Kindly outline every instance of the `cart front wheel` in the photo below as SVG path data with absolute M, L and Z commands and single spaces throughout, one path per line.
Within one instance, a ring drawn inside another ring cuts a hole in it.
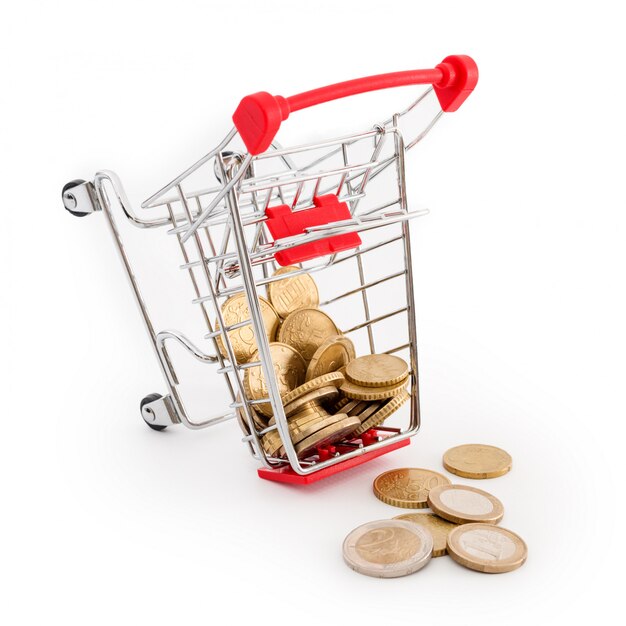
M 146 420 L 143 414 L 144 413 L 143 409 L 145 405 L 150 403 L 163 397 L 162 395 L 155 393 L 148 395 L 141 400 L 140 405 L 140 412 L 145 423 L 152 429 L 158 431 L 164 430 L 168 426 L 162 425 L 156 425 L 151 423 Z M 146 411 L 151 412 L 149 407 Z
M 69 182 L 63 187 L 62 192 L 62 200 L 65 208 L 68 212 L 77 217 L 83 217 L 89 214 L 86 212 L 82 212 L 73 210 L 71 205 L 72 203 L 72 199 L 65 196 L 66 192 L 77 186 L 87 182 L 81 179 L 77 179 Z M 74 200 L 74 206 L 76 206 L 75 199 Z

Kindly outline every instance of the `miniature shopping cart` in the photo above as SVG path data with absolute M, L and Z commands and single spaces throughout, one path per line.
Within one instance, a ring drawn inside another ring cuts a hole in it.
M 156 431 L 178 423 L 196 430 L 237 417 L 245 430 L 243 440 L 260 463 L 259 476 L 284 482 L 309 483 L 408 444 L 420 426 L 413 276 L 409 222 L 427 211 L 409 210 L 405 182 L 405 153 L 425 136 L 444 113 L 457 110 L 478 82 L 477 65 L 467 56 L 449 56 L 434 69 L 399 72 L 349 81 L 286 98 L 261 92 L 243 98 L 233 116 L 234 126 L 217 147 L 141 204 L 148 218 L 133 212 L 118 177 L 110 171 L 98 172 L 91 183 L 76 179 L 63 188 L 64 207 L 76 217 L 103 210 L 111 230 L 165 378 L 168 394 L 145 396 L 140 405 L 142 418 Z M 362 337 L 363 353 L 405 354 L 410 367 L 410 401 L 404 425 L 377 427 L 354 439 L 319 447 L 306 458 L 299 458 L 291 440 L 258 301 L 273 281 L 285 278 L 273 272 L 285 265 L 298 266 L 292 276 L 305 272 L 316 278 L 323 294 L 327 284 L 329 296 L 319 307 L 339 310 L 341 331 L 349 337 Z M 419 84 L 430 85 L 410 106 L 369 129 L 338 138 L 285 148 L 275 139 L 282 122 L 297 110 L 363 92 Z M 173 299 L 180 289 L 167 281 L 183 279 L 204 330 L 198 340 L 177 329 L 155 327 L 113 214 L 120 211 L 134 227 L 168 234 L 156 243 L 179 249 L 179 270 L 159 276 L 161 287 Z M 182 374 L 170 356 L 174 345 L 201 369 L 200 385 L 211 385 L 210 369 L 221 375 L 228 389 L 229 409 L 217 416 L 205 417 L 214 402 L 206 401 L 201 419 L 191 414 L 181 391 Z M 260 359 L 238 364 L 228 332 L 247 326 L 254 331 Z M 251 318 L 232 325 L 226 324 L 220 307 L 228 297 L 245 293 Z M 248 398 L 242 382 L 246 368 L 261 366 L 269 396 L 259 399 Z M 410 140 L 403 138 L 401 126 L 429 102 L 433 110 Z M 286 454 L 279 459 L 265 453 L 261 441 L 262 435 L 277 428 Z M 260 430 L 252 418 L 253 405 L 270 402 L 276 423 Z M 368 260 L 378 255 L 374 274 L 368 275 Z M 393 335 L 395 345 L 384 343 Z M 391 301 L 401 296 L 400 304 Z

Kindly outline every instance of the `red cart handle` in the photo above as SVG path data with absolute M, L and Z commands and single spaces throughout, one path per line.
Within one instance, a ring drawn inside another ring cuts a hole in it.
M 453 55 L 445 58 L 443 62 L 431 70 L 416 70 L 377 75 L 339 83 L 324 87 L 286 98 L 272 95 L 266 92 L 259 92 L 243 98 L 233 116 L 234 123 L 250 154 L 256 155 L 267 150 L 279 129 L 282 121 L 286 120 L 291 112 L 296 111 L 329 101 L 365 92 L 395 87 L 418 84 L 432 84 L 443 111 L 450 112 L 456 111 L 472 91 L 478 81 L 478 69 L 475 63 L 468 55 Z

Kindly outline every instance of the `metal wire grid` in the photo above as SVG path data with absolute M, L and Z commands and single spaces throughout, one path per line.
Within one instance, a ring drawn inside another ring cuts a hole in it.
M 406 146 L 397 127 L 399 118 L 413 109 L 429 93 L 429 89 L 408 108 L 370 131 L 337 139 L 284 149 L 275 143 L 270 151 L 260 155 L 229 155 L 224 152 L 236 135 L 231 131 L 218 147 L 141 205 L 149 209 L 164 208 L 168 216 L 145 221 L 133 214 L 117 180 L 110 172 L 97 175 L 95 185 L 102 198 L 135 291 L 139 292 L 114 223 L 104 183 L 109 180 L 127 218 L 138 227 L 172 226 L 168 232 L 176 238 L 184 261 L 180 269 L 188 274 L 196 296 L 193 302 L 201 311 L 215 355 L 198 348 L 181 333 L 171 330 L 155 333 L 140 295 L 140 305 L 170 389 L 175 420 L 196 429 L 233 418 L 238 407 L 244 411 L 251 434 L 246 438 L 253 456 L 269 468 L 286 462 L 265 455 L 259 438 L 271 429 L 278 429 L 285 446 L 288 462 L 297 473 L 306 474 L 412 434 L 419 428 L 419 411 L 414 306 L 410 242 L 407 220 L 425 212 L 408 213 L 404 175 L 404 152 L 424 137 L 441 115 L 439 111 L 420 134 Z M 389 353 L 409 349 L 411 370 L 411 418 L 407 429 L 365 448 L 357 447 L 327 461 L 299 460 L 291 442 L 260 313 L 258 297 L 273 280 L 275 252 L 334 235 L 380 229 L 384 233 L 395 226 L 395 233 L 371 244 L 309 264 L 298 272 L 319 273 L 341 263 L 354 261 L 360 282 L 319 305 L 323 307 L 349 296 L 361 293 L 364 320 L 343 331 L 346 335 L 365 328 L 371 352 L 375 352 L 376 324 L 404 312 L 408 318 L 406 343 L 385 351 Z M 178 379 L 166 348 L 168 341 L 176 341 L 201 362 L 218 364 L 217 372 L 224 376 L 232 401 L 227 414 L 197 422 L 190 420 L 177 389 Z M 264 224 L 266 207 L 284 203 L 297 210 L 310 206 L 314 196 L 332 192 L 349 205 L 353 219 L 308 229 L 307 233 L 271 242 Z M 402 242 L 403 265 L 387 276 L 367 282 L 362 259 L 371 252 L 395 242 Z M 383 283 L 404 277 L 406 304 L 401 308 L 371 317 L 368 290 Z M 246 325 L 253 326 L 261 361 L 237 364 L 227 332 Z M 252 317 L 235 325 L 226 326 L 220 307 L 228 296 L 245 292 Z M 245 369 L 261 365 L 268 387 L 268 398 L 248 400 L 242 386 Z M 370 184 L 390 167 L 394 171 L 395 185 L 389 187 L 393 195 L 376 204 L 366 202 Z M 259 432 L 250 416 L 250 406 L 270 401 L 277 424 Z M 188 190 L 192 177 L 208 180 L 208 168 L 219 177 L 220 184 Z M 368 143 L 367 158 L 353 162 L 351 154 Z M 222 357 L 215 340 L 220 336 L 229 361 Z M 302 164 L 294 161 L 308 155 Z M 217 318 L 219 331 L 212 326 Z

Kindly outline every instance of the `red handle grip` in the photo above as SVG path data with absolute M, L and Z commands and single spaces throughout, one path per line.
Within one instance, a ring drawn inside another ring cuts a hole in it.
M 476 64 L 468 55 L 454 55 L 448 57 L 434 69 L 405 71 L 362 78 L 331 85 L 286 98 L 272 95 L 266 92 L 259 92 L 243 98 L 233 116 L 233 120 L 250 154 L 258 154 L 267 150 L 279 129 L 282 121 L 286 120 L 291 112 L 296 111 L 329 101 L 361 93 L 401 86 L 421 84 L 432 84 L 443 111 L 450 112 L 456 111 L 475 87 L 478 79 L 478 70 Z

